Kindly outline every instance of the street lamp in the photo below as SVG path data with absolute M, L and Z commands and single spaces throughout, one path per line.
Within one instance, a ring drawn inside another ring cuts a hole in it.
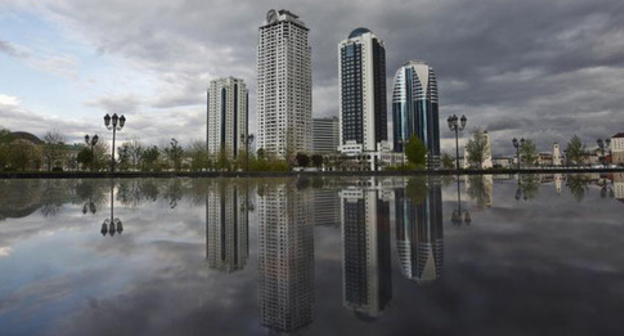
M 459 159 L 458 138 L 458 132 L 464 130 L 467 122 L 467 118 L 463 114 L 461 118 L 459 118 L 455 115 L 453 115 L 448 117 L 447 122 L 450 130 L 455 132 L 456 146 L 456 168 L 458 172 L 459 170 Z
M 602 139 L 597 139 L 597 143 L 601 151 L 602 155 L 602 162 L 603 166 L 606 166 L 605 147 L 607 149 L 611 148 L 610 147 L 611 138 L 607 138 L 603 141 Z
M 513 138 L 512 143 L 513 145 L 516 149 L 517 169 L 519 170 L 520 168 L 520 160 L 519 151 L 522 146 L 524 146 L 525 142 L 525 139 L 523 138 L 522 137 L 520 141 L 517 140 L 517 138 Z
M 407 143 L 406 139 L 398 139 L 397 142 L 401 145 L 402 153 L 402 166 L 406 165 L 405 164 L 405 146 L 403 146 Z
M 124 127 L 126 119 L 124 115 L 122 115 L 119 118 L 116 113 L 112 115 L 112 119 L 107 113 L 104 118 L 105 125 L 108 130 L 112 130 L 113 132 L 112 154 L 111 163 L 111 172 L 114 172 L 115 166 L 115 146 L 116 130 L 120 130 Z M 112 120 L 112 125 L 111 123 Z
M 90 148 L 92 156 L 91 165 L 91 169 L 92 173 L 94 171 L 95 155 L 94 148 L 97 143 L 99 139 L 98 135 L 96 134 L 90 139 L 89 135 L 85 135 L 85 142 Z
M 111 236 L 115 236 L 115 233 L 121 234 L 123 231 L 123 227 L 122 223 L 120 219 L 114 216 L 114 195 L 113 191 L 114 187 L 114 183 L 115 182 L 111 181 L 111 207 L 110 218 L 106 218 L 102 224 L 100 232 L 105 237 L 107 233 Z
M 252 134 L 241 134 L 241 141 L 245 144 L 246 164 L 246 170 L 248 173 L 249 169 L 249 146 L 253 141 L 254 139 L 254 135 Z

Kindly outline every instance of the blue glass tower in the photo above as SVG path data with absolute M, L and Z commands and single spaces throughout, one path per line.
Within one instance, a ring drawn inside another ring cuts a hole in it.
M 396 73 L 392 102 L 394 151 L 403 152 L 406 143 L 412 135 L 416 135 L 427 146 L 427 168 L 434 168 L 439 167 L 440 159 L 440 146 L 438 100 L 437 83 L 433 68 L 421 61 L 412 60 L 403 65 Z

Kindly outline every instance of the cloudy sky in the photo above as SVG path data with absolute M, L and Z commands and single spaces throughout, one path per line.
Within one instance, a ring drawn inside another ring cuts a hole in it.
M 547 150 L 555 140 L 565 144 L 574 133 L 593 146 L 596 138 L 609 136 L 623 130 L 620 121 L 624 115 L 624 3 L 620 0 L 534 0 L 516 1 L 482 0 L 401 1 L 387 0 L 244 1 L 98 0 L 0 0 L 0 125 L 15 131 L 22 130 L 41 136 L 54 128 L 65 134 L 70 142 L 79 142 L 85 133 L 106 135 L 102 119 L 105 113 L 124 113 L 128 119 L 126 128 L 119 134 L 121 140 L 136 138 L 160 146 L 173 136 L 184 144 L 205 137 L 205 91 L 211 78 L 230 75 L 246 79 L 250 89 L 252 131 L 255 127 L 255 70 L 257 30 L 270 8 L 284 8 L 298 14 L 310 29 L 313 67 L 313 116 L 337 116 L 338 105 L 336 45 L 355 28 L 364 25 L 385 41 L 387 53 L 387 83 L 390 90 L 396 69 L 407 60 L 415 58 L 426 60 L 435 70 L 438 77 L 441 103 L 440 114 L 444 150 L 452 151 L 453 141 L 445 121 L 450 114 L 466 114 L 469 128 L 480 127 L 490 130 L 495 154 L 512 152 L 511 139 L 516 136 L 534 139 L 542 150 Z

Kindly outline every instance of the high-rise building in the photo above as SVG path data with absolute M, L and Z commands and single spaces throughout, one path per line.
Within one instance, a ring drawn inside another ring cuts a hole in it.
M 308 40 L 308 29 L 298 16 L 286 10 L 270 10 L 267 15 L 265 24 L 259 28 L 259 37 L 257 53 L 257 74 L 258 78 L 257 95 L 257 122 L 258 132 L 257 147 L 264 150 L 268 154 L 272 154 L 282 158 L 300 152 L 310 152 L 312 148 L 312 88 L 311 65 L 311 50 Z
M 248 129 L 248 92 L 245 82 L 241 79 L 229 77 L 212 80 L 208 89 L 207 106 L 208 113 L 207 120 L 207 140 L 208 150 L 212 153 L 220 153 L 225 152 L 228 158 L 236 158 L 241 150 L 245 149 L 244 141 L 242 135 L 247 135 Z
M 284 184 L 272 184 L 258 200 L 258 288 L 261 324 L 269 329 L 285 332 L 294 331 L 312 322 L 313 318 L 314 286 L 314 241 L 312 221 L 312 204 L 311 188 L 299 189 L 297 182 L 289 182 Z
M 331 118 L 316 118 L 312 119 L 313 127 L 313 153 L 318 154 L 327 154 L 336 152 L 339 144 L 339 121 L 337 117 L 333 117 Z
M 233 272 L 244 268 L 248 257 L 249 251 L 248 213 L 246 208 L 247 202 L 247 196 L 245 191 L 237 185 L 227 185 L 223 183 L 215 183 L 210 185 L 207 195 L 206 204 L 206 257 L 210 268 L 228 272 Z
M 405 193 L 405 189 L 396 189 L 395 194 L 396 236 L 396 244 L 402 271 L 405 277 L 418 283 L 423 284 L 434 281 L 441 275 L 443 263 L 443 227 L 441 186 L 439 181 L 430 180 L 430 186 L 422 185 L 428 190 L 425 199 L 416 203 Z
M 344 188 L 340 193 L 343 248 L 343 305 L 365 320 L 379 317 L 389 304 L 392 297 L 391 264 L 389 210 L 390 210 L 389 201 L 382 198 L 380 191 L 374 187 L 366 187 Z
M 340 125 L 340 152 L 375 152 L 381 150 L 380 143 L 388 140 L 387 127 L 385 48 L 383 41 L 366 28 L 357 28 L 350 33 L 348 38 L 338 44 L 338 54 L 340 81 L 340 111 L 339 115 Z
M 396 72 L 392 99 L 394 151 L 404 152 L 404 146 L 412 135 L 416 135 L 427 146 L 427 167 L 439 167 L 440 157 L 440 144 L 437 83 L 433 69 L 423 61 L 412 60 L 405 64 Z

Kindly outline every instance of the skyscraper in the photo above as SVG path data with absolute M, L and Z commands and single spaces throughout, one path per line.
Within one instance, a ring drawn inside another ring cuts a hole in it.
M 352 187 L 354 188 L 343 189 L 340 193 L 342 207 L 341 212 L 343 247 L 343 305 L 365 320 L 379 317 L 389 304 L 392 296 L 389 212 L 389 202 L 381 197 L 380 191 L 373 187 Z M 376 181 L 372 181 L 373 186 Z
M 416 281 L 419 285 L 434 281 L 441 275 L 443 263 L 443 227 L 441 186 L 439 180 L 430 179 L 428 187 L 423 180 L 420 188 L 427 189 L 425 199 L 416 204 L 405 192 L 405 188 L 397 189 L 395 193 L 396 237 L 396 244 L 402 271 L 407 278 Z M 412 181 L 420 181 L 416 179 Z
M 247 202 L 245 191 L 238 185 L 227 185 L 223 182 L 211 184 L 207 192 L 206 203 L 206 256 L 210 268 L 228 272 L 232 272 L 243 269 L 246 263 L 249 252 L 248 212 L 246 208 Z
M 263 196 L 258 198 L 258 289 L 261 324 L 273 330 L 288 332 L 296 330 L 312 322 L 313 318 L 314 286 L 314 241 L 312 221 L 312 204 L 311 188 L 300 189 L 295 181 L 282 184 L 270 184 Z
M 312 88 L 311 65 L 311 50 L 308 40 L 308 29 L 298 16 L 286 10 L 270 10 L 267 14 L 265 25 L 259 27 L 259 39 L 257 53 L 257 73 L 258 77 L 257 98 L 257 105 L 258 149 L 262 148 L 267 154 L 273 154 L 281 158 L 300 152 L 310 152 L 312 148 Z
M 245 146 L 241 135 L 247 135 L 248 129 L 248 91 L 243 80 L 231 77 L 215 79 L 211 81 L 208 91 L 207 142 L 209 151 L 214 154 L 224 152 L 228 158 L 236 158 L 240 150 L 244 150 Z
M 403 65 L 396 73 L 392 99 L 394 151 L 403 152 L 404 145 L 412 135 L 416 135 L 427 146 L 427 167 L 439 167 L 440 157 L 440 146 L 437 81 L 433 69 L 423 61 L 412 60 Z
M 385 50 L 384 42 L 366 28 L 357 28 L 350 33 L 348 38 L 339 43 L 338 50 L 340 81 L 340 111 L 339 115 L 340 125 L 340 143 L 342 152 L 355 148 L 360 152 L 374 152 L 380 150 L 379 143 L 387 140 L 387 126 Z
M 318 154 L 336 153 L 339 142 L 339 123 L 337 117 L 330 118 L 313 118 L 313 153 Z

